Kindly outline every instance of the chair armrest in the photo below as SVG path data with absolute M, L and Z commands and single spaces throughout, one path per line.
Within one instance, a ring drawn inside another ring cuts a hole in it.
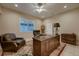
M 17 41 L 15 41 L 3 41 L 0 43 L 13 43 Z
M 16 40 L 24 40 L 24 38 L 16 38 Z

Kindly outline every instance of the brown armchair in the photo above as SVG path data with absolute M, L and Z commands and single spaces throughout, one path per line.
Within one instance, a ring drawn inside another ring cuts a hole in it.
M 25 40 L 22 38 L 16 38 L 16 35 L 12 33 L 7 33 L 1 36 L 1 45 L 3 52 L 17 52 L 17 50 L 21 48 L 21 47 L 25 45 Z
M 76 45 L 76 34 L 72 33 L 73 34 L 64 33 L 62 34 L 61 35 L 61 41 L 65 43 Z

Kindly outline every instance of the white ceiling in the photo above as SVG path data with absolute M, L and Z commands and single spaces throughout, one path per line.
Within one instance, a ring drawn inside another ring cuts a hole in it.
M 2 4 L 1 5 L 7 8 L 9 8 L 20 12 L 25 13 L 32 16 L 38 17 L 42 19 L 45 19 L 53 16 L 60 13 L 65 12 L 69 10 L 71 10 L 75 8 L 78 8 L 79 6 L 79 4 L 77 3 L 66 3 L 68 4 L 64 3 L 49 3 L 45 4 L 44 9 L 48 10 L 45 12 L 44 11 L 39 14 L 38 12 L 34 12 L 35 8 L 32 3 L 20 3 L 19 2 L 18 7 L 15 7 L 13 3 L 4 3 Z M 67 8 L 64 8 L 64 5 L 67 5 Z

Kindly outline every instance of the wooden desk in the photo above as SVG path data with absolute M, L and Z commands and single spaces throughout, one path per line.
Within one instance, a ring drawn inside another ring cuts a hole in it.
M 41 36 L 33 38 L 33 55 L 36 56 L 47 56 L 51 54 L 49 53 L 51 53 L 60 45 L 59 36 L 55 37 L 49 36 Z

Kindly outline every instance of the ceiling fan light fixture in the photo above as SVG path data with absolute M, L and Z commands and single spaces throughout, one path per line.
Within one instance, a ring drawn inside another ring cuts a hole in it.
M 40 14 L 41 12 L 48 11 L 43 7 L 47 4 L 45 3 L 33 3 L 33 5 L 31 6 L 35 7 L 34 12 L 36 12 Z
M 46 11 L 46 9 L 40 9 L 42 8 L 38 9 L 35 9 L 35 11 L 37 11 L 39 13 L 43 12 L 41 11 Z

